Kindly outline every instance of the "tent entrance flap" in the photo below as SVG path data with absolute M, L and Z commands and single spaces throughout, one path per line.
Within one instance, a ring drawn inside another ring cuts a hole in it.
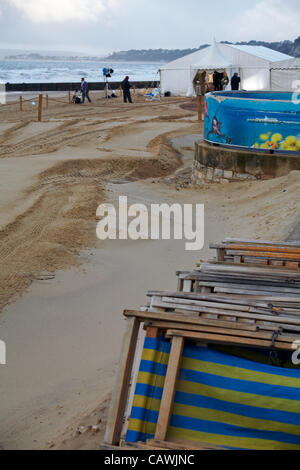
M 201 93 L 205 94 L 203 87 L 204 73 L 205 75 L 205 81 L 208 85 L 208 83 L 213 83 L 212 75 L 216 72 L 219 73 L 224 74 L 224 79 L 227 75 L 227 84 L 225 81 L 224 89 L 227 89 L 230 83 L 230 81 L 235 72 L 239 72 L 239 67 L 231 65 L 224 67 L 219 66 L 213 67 L 214 66 L 204 67 L 199 67 L 191 66 L 190 71 L 190 80 L 189 87 L 187 93 L 188 98 L 196 95 L 195 87 L 196 85 L 196 81 L 199 82 L 202 89 Z

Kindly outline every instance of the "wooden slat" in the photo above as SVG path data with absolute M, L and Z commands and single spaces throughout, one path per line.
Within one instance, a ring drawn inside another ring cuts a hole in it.
M 270 290 L 261 290 L 263 291 L 248 289 L 243 289 L 238 287 L 234 288 L 230 288 L 216 287 L 214 290 L 215 293 L 226 293 L 231 294 L 252 295 L 266 295 L 266 296 L 270 294 Z M 273 294 L 275 300 L 277 296 L 279 297 L 290 296 L 291 294 L 292 293 L 287 293 L 280 291 L 278 291 L 278 293 L 274 292 Z M 293 293 L 293 294 L 300 302 L 300 293 L 298 294 Z
M 152 326 L 147 328 L 146 335 L 148 338 L 152 338 L 156 339 L 158 336 L 158 328 L 154 326 Z
M 161 330 L 178 330 L 198 332 L 209 333 L 218 333 L 226 335 L 233 336 L 244 337 L 246 343 L 246 338 L 253 338 L 266 340 L 271 341 L 273 336 L 273 332 L 263 332 L 263 326 L 261 327 L 261 331 L 254 332 L 250 331 L 233 329 L 229 329 L 213 326 L 189 325 L 182 323 L 176 323 L 159 321 L 148 322 L 147 325 L 151 325 Z M 295 341 L 295 337 L 287 336 L 282 337 L 279 335 L 277 340 L 280 342 L 289 342 L 293 343 Z
M 177 302 L 172 302 L 169 298 L 168 301 L 155 301 L 152 306 L 154 311 L 155 308 L 162 309 L 171 309 L 169 310 L 180 309 L 185 310 L 202 313 L 206 313 L 216 315 L 220 313 L 225 314 L 225 310 L 227 310 L 231 313 L 238 312 L 255 313 L 265 315 L 272 315 L 272 309 L 261 310 L 253 308 L 241 306 L 241 308 L 235 308 L 239 306 L 232 305 L 234 308 L 231 310 L 231 304 L 226 304 L 226 309 L 222 308 L 222 305 L 218 305 L 210 307 L 208 306 L 202 306 L 201 303 L 196 303 L 196 301 L 186 302 L 179 301 Z M 188 308 L 193 307 L 195 308 Z
M 247 277 L 257 276 L 271 280 L 276 279 L 282 280 L 283 279 L 294 279 L 299 281 L 300 277 L 299 269 L 294 269 L 288 268 L 282 269 L 275 266 L 258 266 L 246 264 L 241 264 L 241 265 L 225 263 L 225 264 L 214 262 L 209 263 L 205 263 L 201 264 L 200 272 L 210 274 L 220 274 L 228 276 L 229 275 L 239 276 L 243 275 Z
M 155 434 L 155 439 L 160 441 L 164 441 L 166 440 L 168 428 L 174 400 L 176 384 L 184 345 L 184 339 L 182 336 L 172 338 L 172 345 L 168 365 L 164 386 L 162 398 L 159 413 Z
M 300 247 L 300 243 L 299 242 L 291 241 L 280 241 L 260 240 L 251 240 L 247 239 L 231 238 L 229 237 L 224 239 L 222 243 L 225 244 L 231 243 L 236 244 L 250 244 L 255 245 L 255 244 L 259 245 L 280 246 L 296 246 Z
M 230 266 L 231 271 L 225 272 L 213 270 L 212 268 L 211 272 L 206 271 L 204 264 L 202 264 L 200 269 L 196 269 L 188 273 L 180 274 L 179 275 L 183 281 L 186 280 L 226 282 L 233 282 L 254 284 L 254 283 L 259 281 L 265 285 L 284 287 L 296 287 L 300 288 L 300 283 L 299 279 L 294 278 L 295 271 L 290 272 L 290 268 L 286 268 L 284 277 L 279 274 L 275 277 L 276 273 L 273 269 L 277 266 L 272 266 L 262 267 L 266 271 L 254 272 L 255 273 L 245 271 L 243 272 L 233 272 L 232 267 L 243 268 L 247 264 L 235 265 L 224 264 L 222 267 Z M 271 274 L 267 272 L 267 268 L 273 270 Z M 252 268 L 255 265 L 251 265 Z M 259 267 L 256 264 L 255 267 Z
M 124 336 L 119 365 L 110 408 L 108 421 L 104 440 L 105 444 L 114 445 L 119 443 L 122 426 L 122 422 L 125 411 L 131 373 L 135 352 L 139 328 L 139 321 L 134 317 L 127 319 L 127 330 Z
M 271 245 L 258 245 L 250 243 L 248 244 L 227 244 L 221 245 L 215 244 L 211 244 L 209 248 L 218 249 L 216 250 L 222 249 L 227 252 L 232 251 L 238 251 L 240 252 L 245 251 L 260 252 L 267 253 L 268 256 L 271 253 L 275 253 L 298 254 L 300 258 L 300 247 L 292 245 L 275 245 L 277 246 Z
M 234 336 L 229 336 L 218 334 L 213 334 L 192 332 L 188 332 L 177 330 L 167 330 L 166 337 L 171 338 L 183 338 L 195 341 L 202 341 L 206 343 L 215 343 L 228 344 L 252 347 L 259 348 L 265 348 L 270 349 L 273 344 L 269 341 L 254 339 L 247 339 L 246 345 L 244 339 Z M 283 342 L 275 341 L 274 346 L 275 349 L 288 350 L 292 350 L 292 343 L 288 342 Z
M 281 324 L 289 324 L 296 325 L 300 326 L 300 318 L 288 318 L 279 315 L 277 316 L 271 314 L 265 314 L 249 313 L 241 311 L 236 311 L 217 309 L 212 309 L 189 305 L 185 305 L 173 303 L 165 303 L 161 302 L 156 305 L 160 308 L 166 308 L 176 310 L 178 309 L 183 311 L 185 310 L 191 312 L 207 313 L 215 315 L 221 315 L 223 316 L 245 318 L 255 320 L 255 319 L 260 320 L 277 322 Z
M 300 294 L 300 290 L 299 287 L 276 287 L 271 285 L 267 286 L 262 284 L 256 285 L 258 284 L 243 284 L 233 283 L 228 280 L 228 282 L 222 282 L 224 283 L 219 282 L 203 281 L 199 281 L 200 286 L 216 287 L 235 288 L 243 288 L 249 290 L 263 291 L 267 291 L 271 293 L 273 292 L 278 293 L 278 292 L 294 294 Z
M 287 260 L 296 261 L 300 259 L 300 255 L 296 253 L 290 253 L 272 252 L 254 251 L 242 250 L 244 251 L 233 250 L 229 249 L 231 250 L 226 250 L 226 254 L 230 256 L 231 255 L 235 257 L 249 257 L 264 258 L 278 260 L 283 260 L 283 261 Z
M 262 309 L 256 308 L 254 306 L 238 305 L 226 303 L 219 302 L 215 302 L 211 301 L 211 302 L 196 300 L 189 298 L 182 298 L 165 296 L 160 299 L 163 299 L 159 302 L 170 303 L 176 303 L 181 304 L 198 306 L 203 308 L 224 309 L 241 311 L 257 313 L 266 313 L 266 311 Z M 153 305 L 157 305 L 154 302 Z
M 280 303 L 292 303 L 300 306 L 300 301 L 292 297 L 285 298 L 269 296 L 254 296 L 232 295 L 211 293 L 210 295 L 195 292 L 191 293 L 175 292 L 149 291 L 147 295 L 150 296 L 162 297 L 167 296 L 165 297 L 183 298 L 197 300 L 201 301 L 216 302 L 234 304 L 238 305 L 255 306 L 263 308 L 267 308 L 273 305 L 280 305 Z
M 196 316 L 195 317 L 182 315 L 173 313 L 165 313 L 147 312 L 141 311 L 125 310 L 124 313 L 125 316 L 135 316 L 141 320 L 146 321 L 167 321 L 183 323 L 189 325 L 198 325 L 215 326 L 223 328 L 231 328 L 240 330 L 251 331 L 256 331 L 258 330 L 257 326 L 249 324 L 219 320 L 213 320 L 203 319 Z

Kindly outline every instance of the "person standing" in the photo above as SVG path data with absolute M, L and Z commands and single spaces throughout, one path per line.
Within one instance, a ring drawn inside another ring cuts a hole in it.
M 238 91 L 240 86 L 240 82 L 241 80 L 238 74 L 239 73 L 234 73 L 234 74 L 231 80 L 231 90 L 236 91 Z
M 214 71 L 213 75 L 213 79 L 214 91 L 218 91 L 218 72 L 216 71 Z
M 85 79 L 86 78 L 82 78 L 81 83 L 82 102 L 83 103 L 85 103 L 85 99 L 86 97 L 91 104 L 91 100 L 89 96 L 89 89 L 88 84 Z
M 130 94 L 130 89 L 132 86 L 129 82 L 129 78 L 130 77 L 126 76 L 122 83 L 121 88 L 122 86 L 123 93 L 123 97 L 124 103 L 127 103 L 127 99 L 129 103 L 132 103 L 131 92 Z

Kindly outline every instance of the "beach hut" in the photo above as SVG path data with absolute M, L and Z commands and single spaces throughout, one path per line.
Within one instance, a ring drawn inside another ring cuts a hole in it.
M 170 91 L 173 95 L 186 96 L 194 96 L 194 92 L 193 81 L 198 71 L 205 71 L 211 73 L 215 71 L 226 72 L 230 80 L 234 73 L 238 72 L 241 78 L 241 89 L 248 90 L 262 90 L 271 89 L 271 70 L 274 65 L 279 66 L 281 62 L 294 59 L 287 55 L 262 46 L 235 45 L 218 43 L 215 40 L 212 46 L 171 62 L 160 68 L 160 72 L 161 88 L 163 93 Z
M 273 64 L 271 71 L 271 86 L 273 90 L 283 91 L 288 90 L 298 90 L 300 93 L 300 58 L 293 58 Z

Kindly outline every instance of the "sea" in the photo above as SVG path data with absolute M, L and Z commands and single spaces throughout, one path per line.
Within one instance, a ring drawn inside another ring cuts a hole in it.
M 104 62 L 88 61 L 40 60 L 0 60 L 0 83 L 47 83 L 80 82 L 81 78 L 85 77 L 87 81 L 94 82 L 103 81 L 103 75 L 102 71 L 104 67 L 109 68 L 114 70 L 110 81 L 122 81 L 127 74 L 131 81 L 154 81 L 159 80 L 159 68 L 164 64 L 160 63 L 152 63 L 114 62 L 110 63 Z

